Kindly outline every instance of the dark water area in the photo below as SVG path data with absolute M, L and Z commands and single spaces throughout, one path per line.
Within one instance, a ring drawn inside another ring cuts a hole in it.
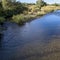
M 1 42 L 0 43 L 0 60 L 60 60 L 60 10 L 59 10 L 57 11 L 56 11 L 50 14 L 48 14 L 40 18 L 34 20 L 30 22 L 28 22 L 24 25 L 23 26 L 19 26 L 14 23 L 10 23 L 8 22 L 3 25 L 7 27 L 7 29 L 3 31 L 3 35 L 4 35 L 2 38 Z

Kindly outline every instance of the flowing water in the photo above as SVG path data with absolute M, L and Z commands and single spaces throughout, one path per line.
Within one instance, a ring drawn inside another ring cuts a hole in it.
M 27 22 L 25 25 L 21 26 L 16 25 L 18 24 L 13 23 L 9 23 L 9 22 L 4 24 L 5 28 L 6 26 L 7 28 L 4 32 L 3 30 L 3 35 L 4 35 L 0 42 L 0 60 L 60 60 L 60 10 L 58 10 L 54 12 L 46 15 L 40 18 L 38 18 L 30 22 Z

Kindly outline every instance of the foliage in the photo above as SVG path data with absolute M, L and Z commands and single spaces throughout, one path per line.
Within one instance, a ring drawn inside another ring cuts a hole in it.
M 7 4 L 3 3 L 7 1 L 3 0 L 2 0 L 2 5 L 4 9 L 0 9 L 1 10 L 5 10 L 3 11 L 4 13 L 5 14 L 1 13 L 3 14 L 5 18 L 9 18 L 13 16 L 13 15 L 17 15 L 18 14 L 23 13 L 23 11 L 28 10 L 27 7 L 23 6 L 25 5 L 19 2 L 7 2 L 10 4 L 6 5 L 8 4 L 6 3 Z
M 0 17 L 0 24 L 4 22 L 5 20 L 5 18 L 4 17 Z
M 7 0 L 2 0 L 2 5 L 5 10 L 8 9 L 8 4 L 9 4 Z
M 12 18 L 12 22 L 14 22 L 20 25 L 24 24 L 25 22 L 30 21 L 36 17 L 36 15 L 25 15 L 22 14 L 18 15 L 14 15 Z
M 42 4 L 42 0 L 37 0 L 37 2 L 36 3 L 39 8 L 41 8 Z
M 60 6 L 60 4 L 54 3 L 56 4 L 51 4 L 55 6 Z
M 12 0 L 11 1 L 10 0 L 8 1 L 8 0 L 2 0 L 2 2 L 0 2 L 0 17 L 2 17 L 0 21 L 2 20 L 3 21 L 5 18 L 7 20 L 11 19 L 14 22 L 18 23 L 18 24 L 24 24 L 25 22 L 29 20 L 29 21 L 37 16 L 41 16 L 47 13 L 52 12 L 54 9 L 52 9 L 53 7 L 52 8 L 43 8 L 43 9 L 40 8 L 45 7 L 47 5 L 46 2 L 43 1 L 43 0 L 37 0 L 36 4 L 35 3 L 21 3 L 21 2 L 12 2 Z M 55 4 L 57 6 L 57 4 Z M 4 18 L 3 20 L 2 18 Z M 37 6 L 38 6 L 38 7 Z M 41 10 L 40 9 L 41 9 Z M 22 15 L 21 15 L 22 14 Z M 12 19 L 13 19 L 13 20 Z
M 13 10 L 14 12 L 21 13 L 25 10 L 27 10 L 27 6 L 26 8 L 25 5 L 19 2 L 10 2 L 9 5 L 9 10 Z
M 0 16 L 3 17 L 4 17 L 4 11 L 2 7 L 2 4 L 0 2 Z
M 22 24 L 24 23 L 24 16 L 22 15 L 15 15 L 12 17 L 13 21 L 14 22 L 21 25 Z
M 37 0 L 37 2 L 36 3 L 39 8 L 43 7 L 41 6 L 46 6 L 47 5 L 46 2 L 45 2 L 41 0 Z
M 47 6 L 47 3 L 43 1 L 42 2 L 42 7 L 45 6 Z
M 25 5 L 19 2 L 9 2 L 7 0 L 2 0 L 2 3 L 0 2 L 0 23 L 3 23 L 5 21 L 5 18 L 7 20 L 7 17 L 9 19 L 9 18 L 12 18 L 13 15 L 14 15 L 14 19 L 16 17 L 17 18 L 17 21 L 15 20 L 15 22 L 17 22 L 18 23 L 18 21 L 24 22 L 22 21 L 24 17 L 21 15 L 18 16 L 17 14 L 21 14 L 21 13 L 24 13 L 24 11 L 27 11 L 28 9 Z M 15 16 L 16 14 L 17 16 Z M 21 19 L 19 20 L 19 19 Z M 19 18 L 18 18 L 19 17 Z M 21 23 L 20 24 L 21 24 Z

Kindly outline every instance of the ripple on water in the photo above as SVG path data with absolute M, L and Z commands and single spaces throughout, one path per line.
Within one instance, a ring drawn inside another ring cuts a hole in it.
M 46 15 L 41 18 L 35 19 L 34 21 L 27 23 L 23 26 L 18 27 L 20 26 L 17 25 L 12 23 L 8 23 L 4 25 L 7 26 L 7 30 L 4 31 L 4 35 L 1 43 L 0 44 L 1 45 L 0 48 L 0 57 L 1 55 L 0 60 L 60 60 L 60 17 L 56 14 L 58 14 L 58 12 L 54 12 L 54 13 Z

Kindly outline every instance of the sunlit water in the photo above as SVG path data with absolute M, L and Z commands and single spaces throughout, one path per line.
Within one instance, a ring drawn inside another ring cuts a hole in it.
M 0 60 L 60 60 L 60 11 L 58 11 L 60 10 L 56 11 L 50 14 L 48 14 L 40 18 L 34 20 L 30 22 L 28 22 L 24 25 L 23 26 L 19 26 L 13 23 L 5 23 L 4 26 L 7 27 L 7 30 L 4 30 L 3 33 L 4 35 L 0 43 Z

